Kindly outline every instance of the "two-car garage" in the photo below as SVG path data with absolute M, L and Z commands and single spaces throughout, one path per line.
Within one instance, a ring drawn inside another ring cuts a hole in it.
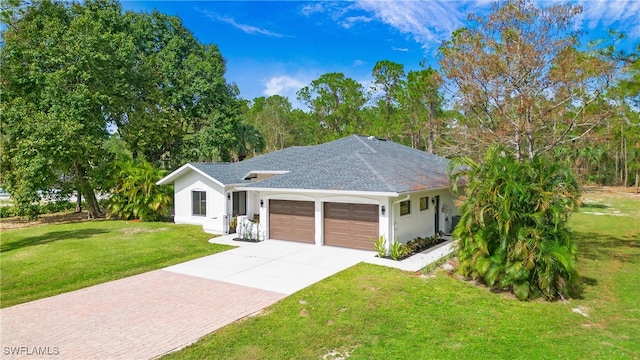
M 378 239 L 379 229 L 379 210 L 377 204 L 364 204 L 329 202 L 323 202 L 323 231 L 324 245 L 370 250 L 374 249 L 372 240 Z M 269 238 L 310 243 L 315 243 L 315 201 L 276 200 L 272 199 L 269 203 Z

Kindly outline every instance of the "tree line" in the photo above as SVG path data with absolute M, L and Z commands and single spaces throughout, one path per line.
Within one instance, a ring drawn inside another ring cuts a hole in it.
M 608 185 L 638 185 L 640 166 L 640 42 L 631 53 L 622 51 L 628 39 L 622 34 L 611 31 L 608 39 L 581 45 L 579 34 L 575 29 L 574 18 L 583 10 L 579 6 L 560 4 L 540 9 L 529 1 L 512 1 L 495 5 L 491 17 L 470 16 L 468 27 L 456 31 L 439 49 L 439 70 L 423 66 L 421 70 L 405 72 L 403 65 L 387 60 L 377 62 L 371 72 L 373 86 L 370 90 L 341 73 L 324 74 L 299 91 L 296 98 L 308 106 L 308 111 L 292 110 L 289 100 L 277 95 L 248 102 L 246 120 L 264 134 L 266 152 L 293 145 L 320 143 L 354 133 L 376 135 L 419 149 L 449 157 L 464 156 L 479 160 L 493 143 L 504 144 L 518 160 L 531 159 L 542 154 L 573 169 L 581 182 Z
M 420 70 L 405 71 L 404 65 L 387 60 L 378 61 L 371 70 L 372 88 L 366 88 L 357 81 L 338 72 L 323 74 L 296 93 L 307 110 L 293 109 L 290 99 L 277 95 L 249 100 L 240 98 L 238 88 L 225 80 L 225 60 L 216 45 L 200 43 L 178 18 L 155 11 L 146 14 L 123 10 L 117 1 L 93 0 L 77 3 L 39 0 L 26 3 L 19 0 L 3 0 L 1 18 L 5 26 L 0 53 L 2 131 L 1 186 L 9 191 L 18 207 L 28 208 L 47 190 L 77 191 L 86 201 L 91 217 L 104 215 L 96 200 L 96 192 L 111 192 L 123 170 L 116 162 L 137 159 L 169 171 L 189 161 L 236 161 L 289 146 L 318 144 L 352 134 L 374 135 L 447 157 L 465 156 L 479 160 L 494 142 L 505 145 L 519 161 L 543 154 L 572 167 L 582 182 L 623 185 L 637 182 L 640 165 L 640 122 L 638 118 L 640 71 L 638 51 L 627 53 L 618 50 L 629 40 L 613 32 L 607 42 L 581 44 L 573 22 L 581 7 L 562 3 L 540 9 L 527 0 L 495 4 L 491 17 L 470 16 L 468 27 L 458 30 L 439 48 L 438 69 L 422 65 Z

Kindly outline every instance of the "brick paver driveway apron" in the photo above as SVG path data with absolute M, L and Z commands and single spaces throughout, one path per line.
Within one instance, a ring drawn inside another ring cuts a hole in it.
M 150 359 L 184 346 L 230 323 L 254 313 L 303 288 L 374 256 L 375 252 L 270 240 L 256 244 L 251 244 L 147 273 L 7 308 L 0 310 L 2 358 L 49 359 Z
M 269 291 L 161 270 L 157 270 L 127 278 L 3 309 L 0 311 L 2 358 L 47 359 L 150 359 L 190 343 L 217 329 L 262 309 L 284 298 L 286 294 Z

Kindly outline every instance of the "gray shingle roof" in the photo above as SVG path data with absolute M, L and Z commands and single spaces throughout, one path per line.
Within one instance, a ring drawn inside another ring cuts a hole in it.
M 291 147 L 236 163 L 191 163 L 195 167 L 224 184 L 244 184 L 248 188 L 331 190 L 402 193 L 412 191 L 445 187 L 449 185 L 446 169 L 449 160 L 444 158 L 392 142 L 357 135 L 353 135 L 327 143 L 313 146 Z M 253 183 L 243 178 L 252 171 L 289 171 L 288 173 L 275 176 Z

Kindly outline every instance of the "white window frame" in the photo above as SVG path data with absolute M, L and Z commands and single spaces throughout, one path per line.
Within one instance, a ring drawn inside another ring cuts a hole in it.
M 206 217 L 207 210 L 206 195 L 206 191 L 200 190 L 192 190 L 191 195 L 192 205 L 191 203 L 192 216 L 202 217 Z M 196 213 L 196 205 L 198 205 L 198 213 Z M 200 194 L 196 201 L 196 194 Z M 195 204 L 197 200 L 198 204 Z M 204 213 L 201 212 L 204 210 Z

